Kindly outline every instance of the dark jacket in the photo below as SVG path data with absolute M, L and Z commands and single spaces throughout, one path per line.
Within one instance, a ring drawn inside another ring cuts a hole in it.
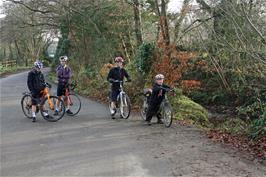
M 107 79 L 111 84 L 112 82 L 112 90 L 119 90 L 120 86 L 120 83 L 113 82 L 113 80 L 116 80 L 123 81 L 126 76 L 127 80 L 130 80 L 130 77 L 124 68 L 116 67 L 115 67 L 111 69 L 108 74 Z
M 59 84 L 67 84 L 71 76 L 71 70 L 68 66 L 66 67 L 65 67 L 61 65 L 59 65 L 56 70 Z
M 153 86 L 152 91 L 151 97 L 150 97 L 149 101 L 149 105 L 153 108 L 159 107 L 162 101 L 165 97 L 166 90 L 169 89 L 170 89 L 170 87 L 164 84 L 163 85 L 159 85 L 155 83 Z
M 30 91 L 34 94 L 39 94 L 41 90 L 43 90 L 44 89 L 46 84 L 45 82 L 44 75 L 43 76 L 42 72 L 35 70 L 37 69 L 32 69 L 28 74 L 27 85 Z

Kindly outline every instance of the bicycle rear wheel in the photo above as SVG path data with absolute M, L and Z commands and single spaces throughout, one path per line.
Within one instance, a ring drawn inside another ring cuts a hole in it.
M 77 114 L 78 114 L 81 108 L 81 101 L 79 97 L 75 94 L 74 93 L 70 93 L 69 95 L 70 105 L 70 109 L 73 113 L 74 114 L 70 114 L 68 115 L 73 116 Z
M 120 111 L 121 117 L 125 119 L 129 118 L 131 111 L 131 105 L 129 97 L 125 94 L 121 94 L 123 95 L 119 98 L 119 104 L 120 102 L 119 108 L 120 106 Z
M 30 119 L 32 118 L 32 99 L 31 95 L 26 94 L 26 95 L 23 96 L 21 100 L 21 104 L 22 110 L 25 116 Z
M 148 106 L 147 99 L 145 96 L 142 107 L 140 111 L 142 119 L 145 121 L 146 121 L 146 115 L 148 110 Z
M 173 115 L 172 110 L 170 106 L 164 106 L 163 111 L 163 118 L 164 122 L 163 120 L 165 127 L 170 127 L 172 123 Z
M 65 107 L 63 102 L 59 97 L 55 96 L 50 96 L 50 99 L 47 98 L 47 97 L 43 100 L 41 104 L 42 110 L 40 112 L 44 119 L 50 122 L 55 122 L 59 120 L 64 116 L 65 112 Z M 58 103 L 58 108 L 57 106 L 58 112 L 58 114 L 55 114 L 56 107 L 56 103 Z M 45 116 L 44 113 L 45 112 L 50 116 Z

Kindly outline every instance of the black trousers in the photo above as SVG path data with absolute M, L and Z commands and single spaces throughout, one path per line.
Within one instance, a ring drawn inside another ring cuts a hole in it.
M 158 119 L 159 121 L 162 117 L 162 116 L 160 112 L 159 111 L 160 105 L 158 106 L 149 106 L 146 116 L 146 121 L 151 121 L 152 118 L 155 114 Z
M 57 92 L 57 96 L 61 96 L 65 95 L 66 87 L 67 89 L 67 84 L 65 83 L 58 83 Z

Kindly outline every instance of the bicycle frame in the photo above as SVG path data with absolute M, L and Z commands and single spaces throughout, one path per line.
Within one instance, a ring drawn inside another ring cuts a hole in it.
M 50 98 L 49 89 L 47 87 L 41 92 L 45 98 L 46 97 L 47 97 L 49 108 L 52 110 L 54 110 L 54 104 L 52 102 Z
M 119 102 L 119 98 L 121 98 L 120 101 L 120 107 L 126 106 L 128 105 L 124 105 L 124 103 L 127 104 L 127 101 L 126 100 L 122 100 L 122 99 L 126 99 L 126 97 L 122 96 L 126 94 L 125 93 L 123 89 L 122 81 L 120 81 L 120 90 L 119 94 L 117 98 L 117 102 Z M 122 114 L 123 114 L 123 110 L 121 109 L 120 109 Z
M 44 90 L 41 91 L 42 96 L 41 99 L 42 100 L 46 97 L 47 97 L 49 108 L 52 110 L 54 110 L 54 104 L 53 104 L 51 99 L 50 98 L 49 90 L 46 86 L 44 89 Z M 23 92 L 23 95 L 28 95 L 32 96 L 32 94 L 28 92 Z M 40 104 L 38 104 L 37 107 L 40 107 Z
M 21 100 L 22 111 L 27 118 L 32 118 L 32 111 L 36 111 L 37 114 L 40 111 L 41 114 L 44 119 L 50 122 L 55 122 L 59 120 L 64 116 L 65 112 L 65 107 L 62 100 L 59 97 L 55 96 L 49 94 L 49 89 L 46 87 L 41 91 L 39 96 L 37 105 L 33 106 L 32 104 L 32 100 L 34 99 L 31 93 L 27 92 L 24 92 L 23 95 L 24 95 Z M 60 114 L 55 115 L 56 117 L 50 115 L 54 113 L 56 107 L 56 103 L 59 102 L 60 102 L 60 110 L 61 108 Z M 36 106 L 36 110 L 35 108 Z
M 117 80 L 112 81 L 115 83 L 119 83 L 119 92 L 116 98 L 115 102 L 115 113 L 117 109 L 118 111 L 119 109 L 121 117 L 125 118 L 126 120 L 129 117 L 131 109 L 130 106 L 130 101 L 125 91 L 124 90 L 123 85 L 123 81 Z M 112 91 L 110 92 L 109 93 L 109 107 L 110 111 L 114 109 L 112 106 L 112 102 L 113 102 L 111 99 L 111 95 Z M 126 111 L 125 109 L 126 107 Z
M 163 108 L 167 105 L 170 105 L 170 103 L 168 99 L 167 94 L 165 94 L 165 97 L 162 101 L 161 105 L 160 106 L 160 110 L 165 109 Z
M 69 92 L 70 94 L 69 88 L 66 87 L 65 90 L 65 94 L 63 95 L 67 98 L 64 98 L 64 104 L 68 103 L 67 102 L 71 105 L 72 103 L 72 101 L 70 97 L 69 96 Z M 65 103 L 65 102 L 66 102 L 67 103 Z
M 67 99 L 66 101 L 71 105 L 73 104 L 71 98 L 70 99 L 69 95 L 71 92 L 71 90 L 74 90 L 76 86 L 76 83 L 72 84 L 70 84 L 68 88 L 68 85 L 65 89 L 65 93 L 64 96 L 68 98 Z M 65 100 L 64 101 L 65 103 Z

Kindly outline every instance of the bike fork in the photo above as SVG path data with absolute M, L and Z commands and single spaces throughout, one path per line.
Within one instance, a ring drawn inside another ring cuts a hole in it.
M 120 113 L 123 114 L 123 109 L 122 109 L 124 105 L 123 104 L 123 99 L 122 101 L 123 97 L 123 93 L 120 92 Z

